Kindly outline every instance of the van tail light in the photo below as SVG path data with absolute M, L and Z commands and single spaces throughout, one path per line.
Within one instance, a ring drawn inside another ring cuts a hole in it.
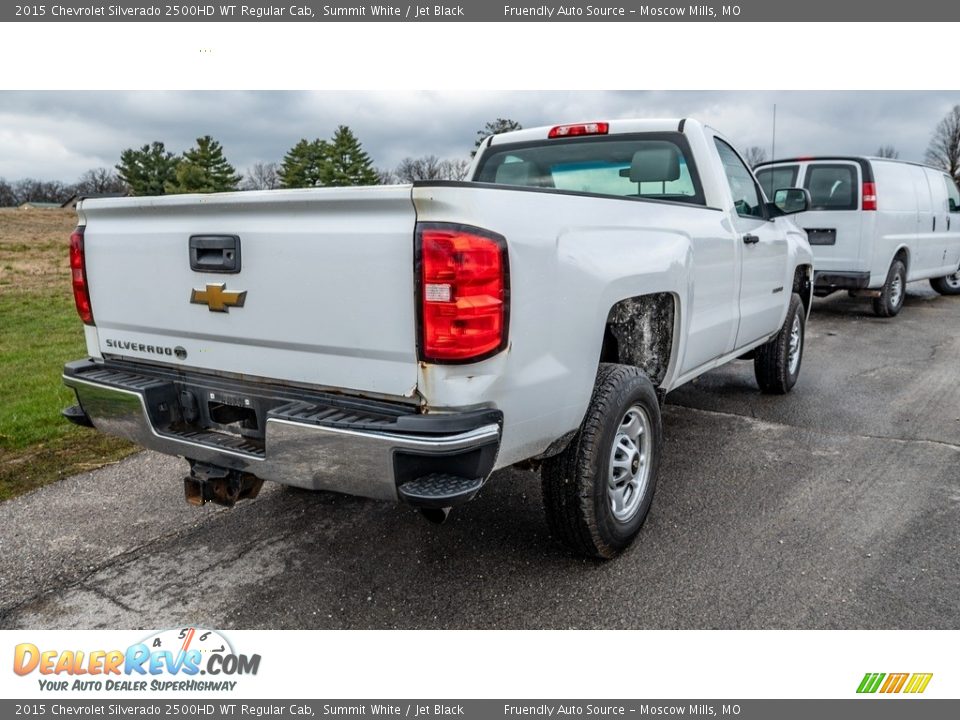
M 419 323 L 419 354 L 421 360 L 436 363 L 454 363 L 475 362 L 489 357 L 503 350 L 507 345 L 509 310 L 509 274 L 506 241 L 502 236 L 470 226 L 436 223 L 425 223 L 417 225 L 416 238 L 417 267 L 416 271 Z
M 84 226 L 77 227 L 70 237 L 70 264 L 72 275 L 72 287 L 77 311 L 82 321 L 88 325 L 93 325 L 94 323 L 85 266 L 84 239 Z
M 865 211 L 877 211 L 877 201 L 876 186 L 874 182 L 864 182 L 862 188 L 862 209 Z

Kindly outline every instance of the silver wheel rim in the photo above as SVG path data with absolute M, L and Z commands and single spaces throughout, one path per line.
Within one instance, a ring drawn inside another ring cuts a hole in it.
M 952 289 L 956 289 L 960 288 L 960 271 L 952 275 L 946 276 L 944 279 L 945 284 Z
M 799 314 L 795 314 L 791 326 L 789 338 L 788 361 L 788 369 L 791 376 L 796 374 L 798 370 L 800 362 L 802 345 L 802 325 Z
M 890 292 L 890 299 L 891 305 L 895 307 L 900 305 L 903 293 L 903 284 L 901 276 L 898 272 L 891 281 Z
M 610 455 L 607 484 L 607 494 L 614 518 L 621 523 L 626 523 L 634 517 L 639 509 L 649 481 L 652 446 L 651 424 L 647 413 L 639 404 L 634 404 L 622 416 L 614 440 Z

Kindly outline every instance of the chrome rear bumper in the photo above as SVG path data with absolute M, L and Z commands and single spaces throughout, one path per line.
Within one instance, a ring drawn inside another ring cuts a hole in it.
M 125 365 L 80 361 L 66 365 L 62 381 L 74 390 L 84 414 L 96 429 L 160 452 L 254 474 L 259 478 L 311 489 L 322 489 L 384 500 L 398 500 L 397 486 L 431 473 L 447 473 L 459 476 L 485 479 L 493 469 L 500 440 L 502 420 L 499 412 L 486 410 L 463 413 L 421 415 L 411 407 L 319 394 L 296 395 L 288 388 L 272 390 L 270 386 L 225 381 L 214 378 Z M 226 432 L 221 424 L 184 421 L 183 393 L 204 398 L 208 396 L 259 408 L 253 421 L 263 432 Z

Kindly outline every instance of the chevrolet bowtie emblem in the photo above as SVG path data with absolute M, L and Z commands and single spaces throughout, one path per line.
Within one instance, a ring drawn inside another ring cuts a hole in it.
M 190 303 L 207 305 L 209 310 L 215 312 L 228 312 L 229 307 L 243 307 L 245 301 L 246 291 L 237 292 L 225 290 L 225 284 L 207 284 L 205 289 L 192 289 Z

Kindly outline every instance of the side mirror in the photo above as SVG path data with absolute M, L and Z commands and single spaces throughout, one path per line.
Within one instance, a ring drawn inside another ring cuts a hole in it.
M 960 207 L 955 199 L 951 197 L 948 202 L 949 202 L 949 212 L 953 213 L 960 211 Z
M 808 190 L 801 188 L 787 188 L 775 190 L 773 205 L 784 215 L 799 213 L 808 210 L 811 204 L 811 196 Z

